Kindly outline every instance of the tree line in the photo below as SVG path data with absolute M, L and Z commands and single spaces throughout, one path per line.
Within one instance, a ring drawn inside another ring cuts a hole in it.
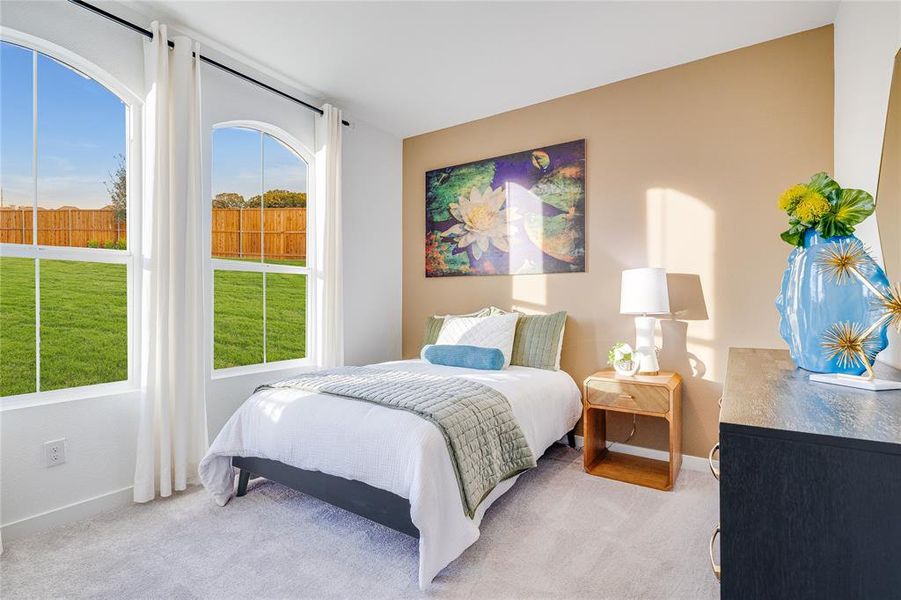
M 107 206 L 115 211 L 115 217 L 118 222 L 124 222 L 126 216 L 127 194 L 127 173 L 125 157 L 118 153 L 115 157 L 117 164 L 116 169 L 109 173 L 109 180 L 104 182 L 105 186 L 110 197 L 110 204 Z M 279 189 L 264 191 L 263 198 L 265 208 L 283 208 L 292 207 L 307 208 L 307 197 L 305 192 L 295 192 Z M 224 192 L 216 195 L 212 203 L 213 208 L 260 208 L 261 196 L 256 194 L 247 200 L 240 194 L 232 192 Z
M 307 193 L 276 189 L 266 191 L 263 195 L 264 207 L 268 208 L 307 207 Z M 213 208 L 259 208 L 261 204 L 261 195 L 255 195 L 248 199 L 237 193 L 231 192 L 224 192 L 216 195 L 212 203 Z

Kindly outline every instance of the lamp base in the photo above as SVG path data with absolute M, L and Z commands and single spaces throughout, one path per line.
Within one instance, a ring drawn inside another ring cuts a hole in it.
M 901 389 L 901 381 L 896 381 L 881 379 L 870 379 L 864 376 L 858 376 L 832 373 L 834 374 L 811 374 L 808 379 L 811 381 L 860 389 L 872 391 L 880 391 L 897 390 Z
M 640 316 L 635 317 L 636 335 L 636 347 L 635 351 L 639 356 L 639 362 L 638 375 L 655 375 L 659 374 L 659 366 L 658 362 L 654 336 L 656 328 L 657 317 Z

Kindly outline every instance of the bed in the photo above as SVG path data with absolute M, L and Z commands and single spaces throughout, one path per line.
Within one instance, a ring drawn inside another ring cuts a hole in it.
M 481 519 L 492 503 L 514 485 L 519 475 L 503 480 L 483 499 L 470 519 L 463 508 L 457 479 L 444 437 L 435 425 L 415 414 L 355 399 L 287 388 L 258 390 L 234 414 L 216 438 L 200 466 L 200 477 L 216 503 L 223 507 L 235 494 L 235 478 L 238 474 L 237 496 L 244 495 L 251 474 L 262 476 L 317 497 L 419 539 L 419 586 L 424 590 L 435 576 L 478 538 Z M 539 458 L 550 445 L 566 436 L 573 442 L 572 430 L 581 413 L 580 393 L 573 379 L 565 372 L 514 366 L 495 372 L 434 365 L 418 360 L 383 362 L 369 367 L 447 377 L 458 377 L 481 383 L 503 394 L 509 401 L 513 413 L 535 458 Z

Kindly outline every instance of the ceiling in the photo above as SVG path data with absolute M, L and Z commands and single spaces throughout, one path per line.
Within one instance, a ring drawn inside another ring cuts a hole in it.
M 350 119 L 360 119 L 402 138 L 428 132 L 834 22 L 837 2 L 320 2 L 153 0 L 125 0 L 126 7 L 181 28 L 206 45 L 314 96 L 339 105 Z

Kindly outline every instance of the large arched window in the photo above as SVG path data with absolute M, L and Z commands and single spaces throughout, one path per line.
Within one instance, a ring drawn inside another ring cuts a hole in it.
M 77 66 L 30 47 L 5 40 L 0 43 L 0 283 L 0 396 L 4 397 L 133 380 L 136 372 L 131 361 L 135 339 L 130 335 L 133 262 L 131 233 L 137 229 L 132 214 L 137 212 L 129 186 L 132 115 L 130 104 Z
M 212 137 L 211 261 L 213 274 L 213 369 L 221 369 L 299 360 L 307 357 L 309 305 L 307 301 L 309 288 L 307 238 L 309 172 L 307 163 L 282 135 L 266 130 L 262 126 L 228 125 L 215 128 Z

